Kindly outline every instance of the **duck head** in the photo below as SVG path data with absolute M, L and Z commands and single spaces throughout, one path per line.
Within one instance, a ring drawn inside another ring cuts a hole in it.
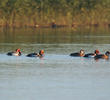
M 20 49 L 16 49 L 16 52 L 21 52 Z
M 95 54 L 97 55 L 100 54 L 99 50 L 95 50 L 94 53 Z
M 85 54 L 84 50 L 82 48 L 80 51 L 80 56 L 84 56 Z
M 16 56 L 20 56 L 21 54 L 21 53 L 20 49 L 16 49 L 15 53 L 13 54 Z
M 110 52 L 108 51 L 106 51 L 105 55 L 109 56 Z
M 44 50 L 40 50 L 39 53 L 39 55 L 42 55 L 40 56 L 44 55 Z

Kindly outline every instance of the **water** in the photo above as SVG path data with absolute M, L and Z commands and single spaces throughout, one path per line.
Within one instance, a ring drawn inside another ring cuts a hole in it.
M 110 86 L 109 88 L 110 80 L 110 60 L 102 60 L 96 61 L 93 59 L 88 59 L 81 57 L 69 57 L 69 53 L 79 51 L 81 48 L 85 50 L 86 53 L 91 52 L 98 48 L 102 54 L 103 53 L 108 50 L 110 51 L 110 29 L 102 29 L 104 30 L 96 29 L 82 29 L 84 28 L 76 30 L 70 29 L 18 29 L 14 30 L 8 29 L 1 29 L 0 32 L 1 37 L 0 38 L 0 99 L 3 100 L 68 100 L 66 99 L 73 100 L 109 100 L 110 96 Z M 37 52 L 41 49 L 45 49 L 45 57 L 41 59 L 37 58 L 29 58 L 25 55 L 31 52 Z M 22 48 L 23 55 L 19 57 L 11 57 L 6 55 L 6 53 L 17 48 Z

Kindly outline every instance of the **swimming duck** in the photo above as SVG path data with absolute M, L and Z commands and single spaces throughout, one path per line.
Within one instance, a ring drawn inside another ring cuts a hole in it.
M 16 50 L 12 52 L 8 52 L 7 55 L 10 56 L 21 56 L 21 52 L 20 49 L 16 49 Z
M 109 59 L 109 56 L 110 52 L 108 50 L 105 54 L 101 54 L 97 55 L 93 58 L 95 58 L 95 60 L 102 59 L 107 59 L 105 60 Z
M 99 50 L 95 50 L 94 53 L 89 53 L 84 55 L 84 57 L 86 57 L 90 58 L 94 57 L 100 53 Z
M 40 50 L 39 53 L 31 53 L 26 56 L 28 57 L 43 57 L 44 55 L 44 50 Z
M 82 48 L 80 51 L 75 53 L 71 53 L 70 56 L 77 57 L 83 57 L 85 54 L 84 50 Z

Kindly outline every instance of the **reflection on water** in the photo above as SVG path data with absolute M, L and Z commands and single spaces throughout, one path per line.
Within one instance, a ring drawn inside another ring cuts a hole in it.
M 45 44 L 62 43 L 88 43 L 86 44 L 90 43 L 97 44 L 95 43 L 104 44 L 109 44 L 110 42 L 110 29 L 108 28 L 109 29 L 104 29 L 98 30 L 97 28 L 89 29 L 79 28 L 78 30 L 70 29 L 72 28 L 67 29 L 69 28 L 61 29 L 47 29 L 49 28 L 45 29 L 46 28 L 42 29 L 33 29 L 29 28 L 31 29 L 6 29 L 8 30 L 4 29 L 0 29 L 0 43 L 34 43 L 38 44 L 41 43 Z
M 79 51 L 81 48 L 85 50 L 86 53 L 92 52 L 96 49 L 99 49 L 101 53 L 103 53 L 108 50 L 110 51 L 110 30 L 108 29 L 103 30 L 91 29 L 85 29 L 87 30 L 81 29 L 76 30 L 68 29 L 28 29 L 4 30 L 1 29 L 0 32 L 0 84 L 0 96 L 1 100 L 37 100 L 35 99 L 42 100 L 67 100 L 67 99 L 71 100 L 75 99 L 76 100 L 109 100 L 110 96 L 110 86 L 109 88 L 110 80 L 110 60 L 106 61 L 107 60 L 100 60 L 97 62 L 93 59 L 88 59 L 81 57 L 70 57 L 69 54 L 73 52 Z M 43 59 L 26 57 L 26 54 L 33 52 L 37 52 L 41 49 L 45 49 L 45 56 Z M 6 53 L 10 51 L 14 50 L 19 47 L 23 54 L 19 57 L 11 56 L 7 56 Z

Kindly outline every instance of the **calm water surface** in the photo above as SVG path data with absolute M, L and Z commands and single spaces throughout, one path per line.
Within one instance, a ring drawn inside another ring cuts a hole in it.
M 14 29 L 16 30 L 8 29 L 0 29 L 0 85 L 0 99 L 3 100 L 110 100 L 110 60 L 102 60 L 96 61 L 93 59 L 89 59 L 76 57 L 69 57 L 69 53 L 79 51 L 81 48 L 85 50 L 86 53 L 92 52 L 96 49 L 99 49 L 101 53 L 105 53 L 105 51 L 110 50 L 110 28 L 100 29 L 95 28 L 87 29 L 82 28 L 77 30 L 71 29 Z M 32 52 L 37 52 L 41 49 L 45 49 L 45 57 L 41 59 L 37 58 L 29 58 L 25 55 Z M 19 57 L 11 57 L 6 55 L 7 52 L 11 51 L 17 48 L 22 48 L 23 55 Z

